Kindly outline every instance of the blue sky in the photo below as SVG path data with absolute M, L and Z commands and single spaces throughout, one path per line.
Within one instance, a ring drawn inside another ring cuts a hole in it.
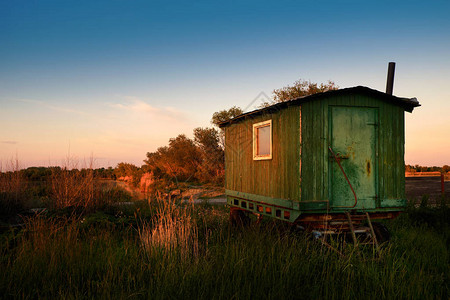
M 450 1 L 231 1 L 23 1 L 0 1 L 0 160 L 4 164 L 17 155 L 24 166 L 58 164 L 69 154 L 81 160 L 93 155 L 98 166 L 113 166 L 122 160 L 141 165 L 147 151 L 155 150 L 180 133 L 191 135 L 193 128 L 210 126 L 209 121 L 213 112 L 236 105 L 245 108 L 261 91 L 270 95 L 273 89 L 287 85 L 300 78 L 321 82 L 333 80 L 341 87 L 361 85 L 385 91 L 387 62 L 397 62 L 394 95 L 417 98 L 424 105 L 406 118 L 406 163 L 429 165 L 450 164 L 450 142 L 448 128 L 450 65 Z

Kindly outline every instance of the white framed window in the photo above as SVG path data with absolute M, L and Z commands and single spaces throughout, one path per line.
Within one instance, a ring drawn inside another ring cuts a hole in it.
M 265 160 L 272 159 L 272 120 L 268 120 L 259 123 L 253 124 L 253 160 Z

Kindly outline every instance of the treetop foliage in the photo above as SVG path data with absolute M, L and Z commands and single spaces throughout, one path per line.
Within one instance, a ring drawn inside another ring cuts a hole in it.
M 120 177 L 133 176 L 133 175 L 138 169 L 138 167 L 130 163 L 128 163 L 122 162 L 118 164 L 114 170 L 114 176 L 115 174 L 118 178 Z
M 212 117 L 211 123 L 217 126 L 221 123 L 229 120 L 235 117 L 244 113 L 244 111 L 239 107 L 234 106 L 227 110 L 222 110 L 218 112 L 215 112 Z
M 146 163 L 148 171 L 152 172 L 155 181 L 164 182 L 167 184 L 171 182 L 176 184 L 181 181 L 207 183 L 216 182 L 221 182 L 223 178 L 224 168 L 224 155 L 223 150 L 219 143 L 220 139 L 219 132 L 213 128 L 194 128 L 194 140 L 187 138 L 185 135 L 181 134 L 176 137 L 169 140 L 169 145 L 157 149 L 157 151 L 147 153 L 147 159 L 143 161 Z
M 147 159 L 143 161 L 148 165 L 150 170 L 156 178 L 176 178 L 183 181 L 187 180 L 191 177 L 192 171 L 198 163 L 200 159 L 200 154 L 194 142 L 183 134 L 179 134 L 176 138 L 170 138 L 168 146 L 159 147 L 156 152 L 147 153 Z
M 450 166 L 448 165 L 443 165 L 442 167 L 436 166 L 421 166 L 417 164 L 415 165 L 405 165 L 405 171 L 408 172 L 442 172 L 446 173 L 450 171 Z
M 314 83 L 308 80 L 299 79 L 292 84 L 278 89 L 273 90 L 273 101 L 263 103 L 260 107 L 266 107 L 274 104 L 291 100 L 301 97 L 307 96 L 332 90 L 336 90 L 340 88 L 333 82 L 329 80 L 327 83 Z
M 294 85 L 288 85 L 284 87 L 277 89 L 273 90 L 273 98 L 275 103 L 283 102 L 287 101 L 301 97 L 308 96 L 313 94 L 320 93 L 332 90 L 336 90 L 339 88 L 334 82 L 329 80 L 327 83 L 319 83 L 321 84 L 314 83 L 308 80 L 299 79 L 292 84 Z

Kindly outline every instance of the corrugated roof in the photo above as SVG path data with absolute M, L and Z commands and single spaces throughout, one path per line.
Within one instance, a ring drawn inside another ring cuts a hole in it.
M 329 91 L 306 96 L 275 104 L 267 107 L 242 114 L 230 120 L 218 124 L 220 128 L 225 127 L 230 124 L 244 119 L 248 116 L 252 116 L 275 110 L 277 110 L 294 105 L 300 105 L 305 102 L 318 100 L 324 98 L 331 96 L 335 96 L 351 94 L 358 94 L 369 95 L 384 101 L 390 102 L 403 107 L 405 111 L 412 112 L 415 107 L 421 106 L 416 98 L 404 98 L 393 96 L 377 90 L 362 86 L 358 86 L 354 87 Z

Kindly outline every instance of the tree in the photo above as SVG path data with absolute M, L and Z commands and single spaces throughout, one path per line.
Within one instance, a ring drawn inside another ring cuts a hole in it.
M 211 120 L 211 123 L 217 126 L 221 123 L 229 120 L 239 115 L 243 114 L 243 110 L 239 107 L 234 106 L 228 110 L 224 110 L 217 112 L 214 113 Z
M 221 136 L 218 130 L 214 128 L 194 128 L 194 141 L 199 149 L 201 156 L 201 162 L 196 173 L 196 177 L 203 182 L 212 182 L 210 181 L 218 182 L 223 179 L 224 171 L 224 151 L 220 144 Z
M 278 103 L 287 101 L 301 97 L 332 90 L 336 90 L 339 88 L 333 81 L 329 81 L 326 83 L 319 83 L 321 84 L 314 83 L 308 80 L 298 79 L 300 80 L 295 81 L 292 86 L 290 85 L 277 89 L 273 90 L 273 101 L 263 103 L 260 107 L 266 107 Z
M 199 150 L 192 140 L 188 138 L 183 133 L 174 138 L 169 139 L 169 146 L 162 147 L 158 148 L 156 152 L 151 153 L 147 153 L 147 159 L 143 161 L 148 165 L 148 169 L 152 172 L 155 177 L 161 179 L 166 179 L 180 181 L 196 180 L 195 179 L 194 175 L 201 160 L 200 154 Z
M 117 178 L 122 177 L 130 176 L 131 177 L 138 169 L 138 167 L 133 164 L 122 162 L 118 164 L 114 170 L 114 176 L 115 174 Z
M 235 117 L 244 113 L 242 109 L 239 107 L 234 106 L 227 110 L 222 110 L 213 114 L 211 121 L 212 125 L 219 126 L 220 123 L 225 122 Z M 221 128 L 218 136 L 219 138 L 219 144 L 222 149 L 224 149 L 225 141 L 225 133 L 223 129 Z
M 291 100 L 297 98 L 314 94 L 328 91 L 333 90 L 338 90 L 339 88 L 334 82 L 329 80 L 327 83 L 321 83 L 319 84 L 308 81 L 301 79 L 295 81 L 292 86 L 290 85 L 277 89 L 273 90 L 273 100 L 269 102 L 264 102 L 260 107 L 266 107 L 274 104 Z M 235 117 L 244 113 L 244 111 L 239 107 L 234 106 L 227 110 L 222 110 L 213 114 L 211 121 L 213 125 L 219 126 L 220 123 L 225 122 Z
M 214 152 L 220 150 L 219 147 L 219 131 L 214 128 L 203 128 L 199 127 L 194 129 L 194 141 L 197 146 L 203 151 L 208 152 Z
M 408 172 L 414 173 L 416 171 L 414 167 L 411 165 L 405 165 L 405 171 Z

